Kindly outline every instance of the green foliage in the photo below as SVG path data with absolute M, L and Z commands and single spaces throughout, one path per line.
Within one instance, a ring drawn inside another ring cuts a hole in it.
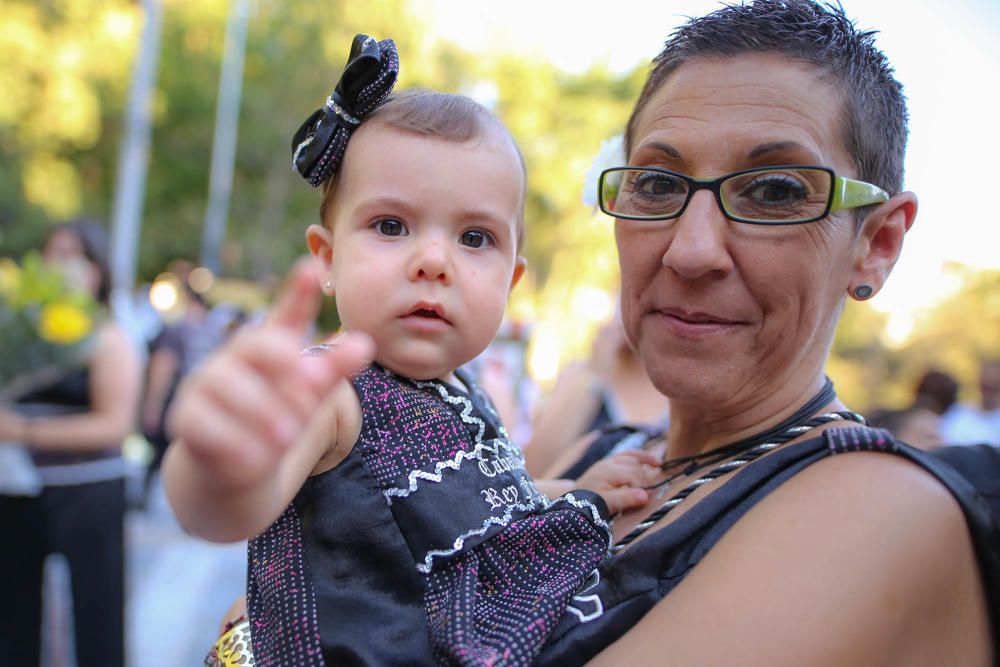
M 933 367 L 949 372 L 958 380 L 963 389 L 962 400 L 975 400 L 972 390 L 976 385 L 981 359 L 1000 359 L 1000 270 L 960 270 L 963 285 L 956 293 L 936 307 L 928 310 L 922 318 L 916 322 L 913 333 L 898 352 L 899 367 L 914 379 L 927 369 Z

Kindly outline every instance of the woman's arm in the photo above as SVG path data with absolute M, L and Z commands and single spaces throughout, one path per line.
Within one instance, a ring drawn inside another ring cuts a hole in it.
M 170 347 L 161 345 L 155 349 L 150 356 L 147 369 L 145 393 L 142 405 L 141 416 L 144 432 L 148 434 L 155 433 L 160 428 L 167 399 L 178 372 L 180 364 L 180 358 L 177 350 Z
M 4 437 L 9 437 L 37 449 L 65 451 L 84 451 L 108 449 L 119 445 L 134 426 L 141 381 L 140 363 L 135 349 L 125 333 L 117 324 L 107 323 L 99 330 L 89 362 L 91 409 L 85 413 L 61 416 L 21 417 L 5 412 L 2 421 L 8 425 L 2 429 Z
M 538 411 L 533 422 L 531 438 L 528 444 L 523 448 L 527 470 L 533 475 L 543 475 L 571 444 L 575 443 L 585 432 L 597 409 L 599 396 L 594 389 L 595 377 L 586 364 L 580 363 L 568 366 L 560 376 L 555 386 Z
M 958 504 L 942 486 L 913 464 L 884 454 L 852 453 L 819 462 L 785 483 L 747 513 L 686 578 L 625 635 L 594 659 L 593 665 L 649 664 L 672 665 L 988 665 L 992 659 L 985 601 L 967 527 Z

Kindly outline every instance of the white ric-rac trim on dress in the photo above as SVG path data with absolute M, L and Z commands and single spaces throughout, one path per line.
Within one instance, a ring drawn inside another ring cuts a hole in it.
M 514 510 L 521 510 L 529 512 L 535 509 L 536 505 L 534 496 L 528 505 L 521 503 L 507 506 L 503 517 L 488 517 L 483 523 L 482 527 L 468 531 L 455 539 L 451 549 L 433 550 L 426 554 L 423 562 L 416 565 L 418 571 L 425 574 L 431 572 L 433 559 L 437 557 L 446 557 L 454 554 L 461 550 L 464 545 L 466 539 L 484 534 L 493 525 L 506 526 L 512 519 Z
M 445 469 L 458 470 L 464 460 L 489 460 L 483 458 L 482 454 L 484 450 L 497 456 L 501 455 L 500 449 L 511 450 L 502 440 L 492 440 L 493 446 L 488 443 L 478 443 L 472 452 L 459 451 L 453 459 L 446 460 L 437 462 L 433 473 L 417 469 L 411 471 L 408 475 L 408 487 L 396 487 L 384 490 L 383 495 L 391 506 L 394 497 L 407 497 L 417 489 L 418 480 L 422 480 L 435 483 L 441 482 L 442 478 L 441 472 Z

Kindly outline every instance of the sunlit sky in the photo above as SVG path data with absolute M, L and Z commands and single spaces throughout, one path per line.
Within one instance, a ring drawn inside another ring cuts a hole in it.
M 906 162 L 906 188 L 917 193 L 920 204 L 917 222 L 907 237 L 902 255 L 885 289 L 872 300 L 873 306 L 890 314 L 890 336 L 904 337 L 922 310 L 946 298 L 959 286 L 961 267 L 1000 269 L 1000 202 L 1000 174 L 1000 0 L 842 0 L 842 6 L 861 29 L 878 29 L 877 43 L 894 65 L 908 97 L 911 133 Z M 561 2 L 536 0 L 423 0 L 437 38 L 453 41 L 474 52 L 513 51 L 546 60 L 570 71 L 580 71 L 600 62 L 620 71 L 651 60 L 670 31 L 687 16 L 700 15 L 720 6 L 719 0 L 618 0 L 606 3 Z

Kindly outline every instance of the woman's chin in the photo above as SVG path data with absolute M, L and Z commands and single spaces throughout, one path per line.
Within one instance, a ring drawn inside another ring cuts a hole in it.
M 715 359 L 703 359 L 688 357 L 666 357 L 659 351 L 654 358 L 640 351 L 640 357 L 654 386 L 672 401 L 710 406 L 724 403 L 732 398 L 733 390 L 738 381 L 732 365 Z

